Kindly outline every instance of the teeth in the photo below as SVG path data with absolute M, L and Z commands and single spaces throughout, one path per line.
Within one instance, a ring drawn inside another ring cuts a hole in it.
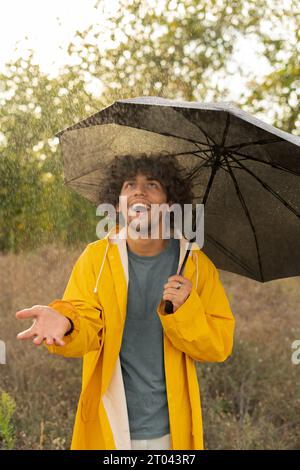
M 142 212 L 140 211 L 147 211 L 148 209 L 148 207 L 144 204 L 140 203 L 136 203 L 131 206 L 131 210 L 136 211 L 136 212 L 138 211 Z
M 141 203 L 136 203 L 131 206 L 130 205 L 129 211 L 129 215 L 132 215 L 138 212 L 147 212 L 148 208 L 149 207 L 145 204 Z

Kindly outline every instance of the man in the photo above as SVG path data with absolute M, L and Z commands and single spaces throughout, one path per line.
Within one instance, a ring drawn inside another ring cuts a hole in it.
M 76 262 L 62 299 L 56 299 L 47 306 L 34 306 L 16 313 L 17 318 L 35 318 L 32 327 L 18 335 L 18 339 L 31 339 L 37 345 L 44 343 L 50 352 L 69 357 L 83 357 L 83 369 L 82 388 L 75 421 L 71 449 L 203 449 L 201 406 L 195 361 L 223 362 L 231 353 L 233 344 L 234 318 L 216 268 L 206 255 L 194 244 L 186 263 L 182 277 L 178 274 L 188 243 L 184 238 L 164 239 L 162 214 L 154 219 L 150 209 L 155 205 L 178 203 L 182 206 L 192 202 L 193 195 L 189 184 L 181 175 L 180 168 L 175 159 L 168 157 L 159 160 L 142 155 L 139 159 L 130 156 L 115 159 L 107 170 L 105 182 L 100 189 L 99 200 L 112 203 L 119 213 L 118 224 L 104 238 L 89 244 Z M 143 237 L 141 233 L 149 232 L 156 225 L 158 238 Z M 132 237 L 126 228 L 134 224 L 141 236 Z M 165 314 L 165 300 L 173 302 L 173 313 Z M 120 219 L 123 215 L 127 224 L 120 231 Z M 125 197 L 126 205 L 119 204 L 119 195 Z

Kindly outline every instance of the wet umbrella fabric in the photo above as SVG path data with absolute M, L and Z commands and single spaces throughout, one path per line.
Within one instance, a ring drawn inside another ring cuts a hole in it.
M 173 155 L 185 169 L 185 175 L 189 180 L 195 195 L 194 203 L 205 203 L 205 237 L 203 250 L 218 268 L 232 272 L 263 282 L 276 279 L 300 275 L 300 138 L 271 126 L 243 111 L 229 103 L 211 103 L 181 102 L 155 97 L 143 97 L 118 101 L 88 118 L 58 133 L 62 149 L 65 171 L 65 183 L 95 204 L 99 203 L 97 189 L 103 180 L 103 168 L 117 155 L 137 155 L 143 152 L 151 154 Z

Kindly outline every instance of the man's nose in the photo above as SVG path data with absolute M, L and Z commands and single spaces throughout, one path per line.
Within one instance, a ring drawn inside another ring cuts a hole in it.
M 145 193 L 145 187 L 143 183 L 139 183 L 138 185 L 137 183 L 134 189 L 134 195 L 146 194 Z

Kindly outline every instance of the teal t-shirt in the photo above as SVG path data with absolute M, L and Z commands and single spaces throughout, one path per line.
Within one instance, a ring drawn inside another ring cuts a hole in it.
M 160 319 L 157 313 L 157 308 L 162 297 L 164 285 L 170 276 L 176 274 L 178 266 L 180 247 L 178 239 L 170 239 L 163 251 L 154 256 L 140 256 L 132 253 L 127 244 L 129 281 L 128 288 L 127 310 L 120 354 L 127 404 L 131 439 L 147 439 L 159 437 L 170 432 L 164 365 L 163 330 Z

